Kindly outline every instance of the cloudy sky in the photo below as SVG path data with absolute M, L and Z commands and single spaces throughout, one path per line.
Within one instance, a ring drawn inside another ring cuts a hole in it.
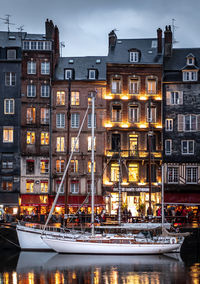
M 65 42 L 65 48 L 62 49 L 62 56 L 69 56 L 106 55 L 107 49 L 108 33 L 113 29 L 117 29 L 117 34 L 118 38 L 132 38 L 155 37 L 158 26 L 164 30 L 165 25 L 171 24 L 174 18 L 176 27 L 175 37 L 178 42 L 175 47 L 200 47 L 200 18 L 199 14 L 200 8 L 200 0 L 102 0 L 5 0 L 0 0 L 0 17 L 4 19 L 6 14 L 11 14 L 10 22 L 16 24 L 10 26 L 11 31 L 16 31 L 20 26 L 24 25 L 24 31 L 31 33 L 44 33 L 45 22 L 46 18 L 52 19 L 54 23 L 59 27 L 60 33 L 60 41 Z M 0 20 L 0 30 L 6 30 L 6 26 L 2 20 Z

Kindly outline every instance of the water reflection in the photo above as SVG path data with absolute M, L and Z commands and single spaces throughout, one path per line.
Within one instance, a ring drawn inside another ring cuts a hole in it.
M 120 284 L 135 283 L 133 284 L 183 283 L 199 283 L 200 275 L 200 263 L 194 263 L 188 267 L 181 259 L 179 254 L 173 254 L 153 256 L 102 256 L 80 255 L 60 255 L 55 253 L 29 252 L 22 252 L 18 254 L 10 252 L 1 257 L 0 270 L 0 283 L 7 283 L 34 284 L 39 283 L 44 284 L 48 283 L 57 284 L 65 283 L 72 284 Z

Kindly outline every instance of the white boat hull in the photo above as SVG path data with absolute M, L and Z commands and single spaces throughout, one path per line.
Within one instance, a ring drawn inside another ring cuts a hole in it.
M 72 239 L 70 240 L 59 238 L 49 238 L 44 235 L 43 239 L 46 244 L 54 250 L 59 253 L 84 254 L 102 254 L 106 255 L 111 254 L 122 254 L 126 255 L 143 254 L 161 254 L 178 250 L 182 244 L 151 243 L 145 244 L 146 243 L 134 244 L 126 244 L 106 243 L 82 241 L 77 241 Z

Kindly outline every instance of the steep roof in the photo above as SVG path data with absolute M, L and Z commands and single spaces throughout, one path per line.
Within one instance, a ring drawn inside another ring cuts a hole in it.
M 75 76 L 74 80 L 88 80 L 88 69 L 94 69 L 98 70 L 98 76 L 97 80 L 106 80 L 106 65 L 107 57 L 105 56 L 88 56 L 84 57 L 63 57 L 59 58 L 58 64 L 56 68 L 55 77 L 56 80 L 64 80 L 64 70 L 67 69 L 73 69 L 74 71 Z
M 9 32 L 9 33 L 4 31 L 0 31 L 0 47 L 21 47 L 21 38 L 23 35 L 23 34 L 16 32 Z
M 134 63 L 129 61 L 129 50 L 134 49 L 136 49 L 140 51 L 140 58 L 139 62 L 136 63 L 139 64 L 162 64 L 163 57 L 162 55 L 157 53 L 157 38 L 146 38 L 142 39 L 118 39 L 114 48 L 110 48 L 108 56 L 108 62 L 111 63 L 132 64 Z

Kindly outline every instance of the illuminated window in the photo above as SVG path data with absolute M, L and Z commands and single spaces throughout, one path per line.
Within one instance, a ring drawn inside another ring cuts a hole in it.
M 31 62 L 27 62 L 27 74 L 36 74 L 36 62 L 30 61 Z
M 48 108 L 41 108 L 40 113 L 40 120 L 41 124 L 48 124 L 49 122 L 49 112 L 50 112 Z
M 35 118 L 36 109 L 32 107 L 31 108 L 27 108 L 26 115 L 26 120 L 27 124 L 34 124 L 35 122 L 35 120 L 36 116 Z
M 58 159 L 60 160 L 56 160 L 56 172 L 59 173 L 63 173 L 64 171 L 64 166 L 65 162 L 66 161 L 62 160 Z
M 41 193 L 47 193 L 48 191 L 48 181 L 41 181 L 40 185 Z
M 88 161 L 88 172 L 91 173 L 92 166 L 92 162 L 90 161 Z M 94 172 L 96 172 L 96 162 L 94 162 Z
M 3 130 L 3 143 L 12 143 L 13 141 L 13 136 L 14 132 L 13 127 L 4 127 Z
M 91 151 L 92 149 L 92 136 L 89 136 L 88 139 L 88 151 Z M 96 137 L 94 137 L 94 151 L 96 151 Z
M 29 193 L 33 193 L 34 191 L 34 180 L 27 180 L 26 183 L 26 192 Z
M 56 105 L 65 105 L 65 92 L 63 91 L 57 91 L 56 94 Z
M 65 137 L 57 137 L 56 140 L 56 151 L 59 152 L 64 152 L 65 148 Z
M 29 145 L 34 144 L 35 144 L 35 132 L 31 131 L 28 131 L 27 134 L 27 144 L 31 144 Z
M 71 181 L 70 187 L 70 191 L 72 194 L 76 194 L 79 193 L 79 181 Z
M 65 126 L 65 114 L 63 113 L 57 113 L 56 116 L 56 127 L 59 128 L 64 128 Z
M 71 172 L 73 173 L 77 173 L 78 171 L 78 160 L 77 159 L 75 160 L 71 160 Z
M 76 91 L 72 91 L 74 92 L 71 92 L 71 104 L 72 106 L 76 106 L 80 104 L 80 93 Z
M 5 75 L 5 85 L 8 86 L 15 86 L 16 84 L 16 73 L 12 72 L 6 72 Z
M 41 74 L 44 75 L 49 75 L 50 73 L 50 63 L 48 62 L 42 62 L 41 65 Z
M 42 85 L 41 86 L 41 97 L 49 97 L 50 95 L 50 86 L 45 84 L 44 84 Z
M 119 181 L 119 164 L 117 163 L 112 163 L 111 166 L 111 181 L 114 182 Z
M 112 78 L 111 85 L 111 92 L 114 94 L 120 94 L 121 92 L 121 79 L 119 78 Z
M 147 93 L 150 94 L 156 94 L 157 92 L 157 82 L 155 78 L 154 79 L 148 78 L 147 81 Z
M 75 137 L 71 137 L 71 151 L 73 151 L 78 152 L 79 150 L 79 137 L 78 139 Z
M 136 135 L 129 135 L 130 155 L 133 156 L 137 156 L 138 154 L 138 136 Z
M 49 160 L 41 160 L 40 163 L 40 172 L 41 174 L 45 174 L 49 172 Z
M 11 181 L 2 181 L 1 188 L 2 186 L 2 190 L 7 191 L 12 191 L 13 189 L 13 182 Z
M 35 162 L 36 161 L 28 159 L 27 161 L 26 159 L 26 174 L 34 174 Z
M 129 181 L 130 182 L 136 182 L 138 181 L 139 173 L 139 168 L 138 164 L 132 163 L 130 163 L 128 167 Z
M 36 97 L 36 85 L 30 84 L 28 85 L 27 86 L 27 97 Z
M 80 115 L 79 113 L 72 113 L 71 116 L 71 128 L 78 128 L 79 127 Z
M 48 145 L 49 143 L 49 133 L 47 132 L 42 132 L 41 135 L 41 145 Z
M 138 94 L 139 92 L 139 79 L 137 78 L 130 78 L 129 81 L 129 94 Z
M 118 105 L 116 104 L 112 106 L 112 116 L 111 118 L 113 122 L 120 122 L 122 119 L 122 109 L 120 104 Z
M 14 99 L 5 99 L 4 102 L 4 114 L 14 114 L 15 110 L 14 112 L 14 101 L 15 103 Z

